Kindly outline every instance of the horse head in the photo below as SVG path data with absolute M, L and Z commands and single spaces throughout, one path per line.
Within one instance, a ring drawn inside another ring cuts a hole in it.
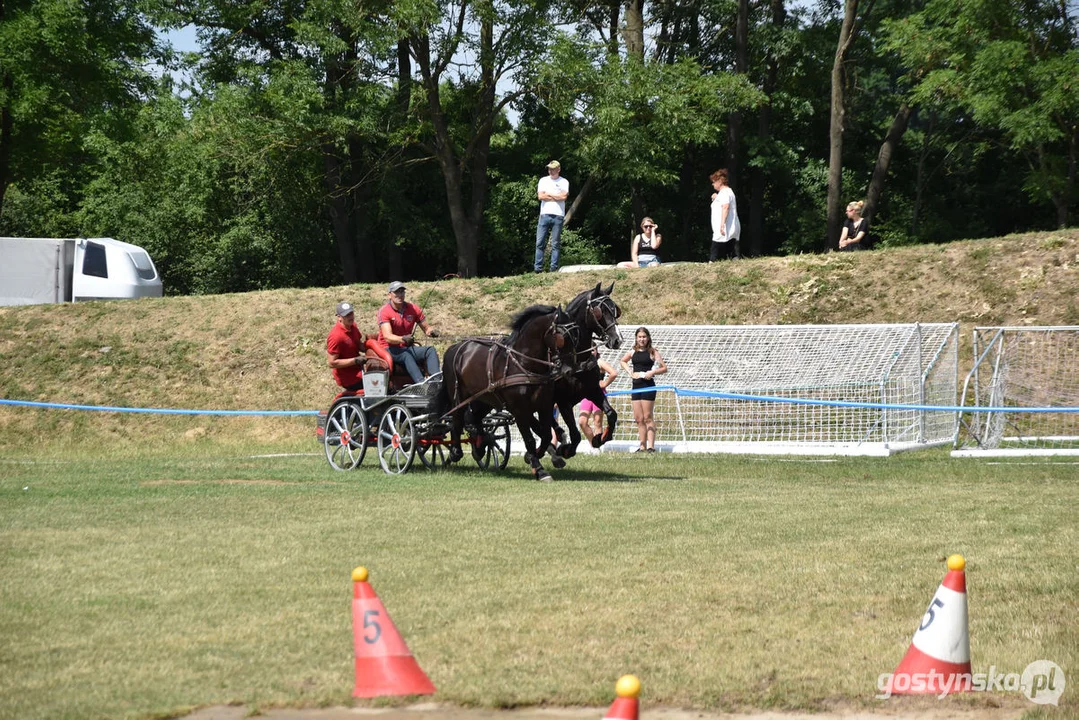
M 586 316 L 587 326 L 598 337 L 603 338 L 608 348 L 619 349 L 621 342 L 616 320 L 621 316 L 621 310 L 610 296 L 613 291 L 614 282 L 606 290 L 602 289 L 600 283 L 590 292 L 586 307 Z
M 528 357 L 539 359 L 545 356 L 557 374 L 564 374 L 572 370 L 575 365 L 575 348 L 573 340 L 572 320 L 562 308 L 546 305 L 532 305 L 514 316 L 511 324 L 512 332 L 508 339 L 508 344 L 515 350 Z

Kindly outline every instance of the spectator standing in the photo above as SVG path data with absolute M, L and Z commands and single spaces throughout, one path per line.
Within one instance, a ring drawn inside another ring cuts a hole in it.
M 636 329 L 634 348 L 621 358 L 621 366 L 632 377 L 632 386 L 634 390 L 655 387 L 654 375 L 667 373 L 667 367 L 660 352 L 652 344 L 650 332 L 643 326 Z M 653 413 L 656 396 L 656 390 L 637 392 L 632 395 L 632 403 L 634 418 L 638 428 L 639 446 L 636 452 L 655 452 L 656 428 Z
M 869 221 L 861 217 L 864 206 L 864 201 L 855 201 L 848 204 L 846 211 L 847 218 L 842 229 L 839 241 L 839 251 L 846 252 L 864 250 L 868 249 Z
M 347 302 L 339 302 L 336 307 L 337 320 L 327 338 L 328 363 L 336 383 L 346 390 L 355 391 L 362 387 L 362 373 L 364 364 L 363 341 L 356 325 L 353 305 Z
M 709 177 L 715 192 L 712 197 L 711 214 L 712 240 L 710 254 L 710 263 L 722 257 L 732 259 L 738 257 L 738 243 L 740 236 L 740 227 L 735 196 L 728 184 L 728 171 L 720 168 Z
M 379 343 L 388 350 L 395 363 L 402 363 L 414 383 L 422 382 L 425 376 L 418 363 L 424 363 L 427 376 L 433 375 L 439 371 L 439 361 L 437 353 L 432 346 L 421 347 L 415 346 L 414 329 L 418 323 L 428 337 L 438 337 L 438 331 L 427 323 L 424 312 L 417 306 L 405 300 L 406 287 L 401 281 L 393 281 L 388 288 L 388 301 L 378 312 L 377 320 L 379 327 Z
M 641 226 L 642 232 L 632 238 L 630 248 L 631 260 L 618 263 L 617 267 L 625 269 L 643 267 L 658 266 L 661 262 L 657 251 L 662 242 L 662 237 L 658 232 L 658 228 L 655 222 L 649 217 L 645 217 L 642 221 Z
M 538 273 L 542 272 L 548 234 L 550 234 L 551 251 L 550 272 L 558 271 L 561 249 L 560 244 L 565 212 L 565 204 L 569 191 L 569 181 L 560 176 L 560 163 L 554 159 L 546 165 L 548 175 L 540 179 L 538 183 L 537 192 L 540 203 L 540 212 L 537 227 L 534 272 Z

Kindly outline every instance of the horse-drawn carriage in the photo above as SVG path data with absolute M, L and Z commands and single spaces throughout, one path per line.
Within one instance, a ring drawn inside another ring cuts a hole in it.
M 599 287 L 581 293 L 563 309 L 535 304 L 514 316 L 511 335 L 501 339 L 469 338 L 454 344 L 445 352 L 443 372 L 411 385 L 392 378 L 393 359 L 369 339 L 366 344 L 369 358 L 363 377 L 364 389 L 339 394 L 319 423 L 319 433 L 329 465 L 338 470 L 352 470 L 361 464 L 369 447 L 376 447 L 381 468 L 390 475 L 407 472 L 418 454 L 424 466 L 434 469 L 460 460 L 467 445 L 480 468 L 502 470 L 508 463 L 511 449 L 510 422 L 515 422 L 525 445 L 525 457 L 537 479 L 551 479 L 539 461 L 549 447 L 553 426 L 561 439 L 563 434 L 551 416 L 555 404 L 567 409 L 587 396 L 608 412 L 608 440 L 618 418 L 603 396 L 593 355 L 593 335 L 616 347 L 619 342 L 616 320 L 620 312 L 610 296 L 613 285 L 605 291 Z M 557 467 L 574 454 L 581 435 L 571 421 L 569 443 L 562 443 L 552 456 Z
M 400 474 L 408 471 L 417 455 L 425 466 L 432 469 L 447 465 L 450 461 L 450 420 L 441 412 L 442 396 L 442 372 L 432 376 L 421 383 L 408 385 L 397 391 L 382 392 L 389 385 L 377 370 L 364 374 L 372 379 L 363 393 L 344 392 L 336 397 L 325 416 L 320 416 L 320 433 L 328 463 L 336 470 L 353 470 L 361 464 L 369 447 L 376 448 L 380 465 L 387 474 Z M 489 415 L 458 444 L 482 444 L 484 452 L 476 461 L 480 468 L 500 470 L 507 466 L 511 449 L 510 424 L 513 418 L 508 412 L 500 411 Z

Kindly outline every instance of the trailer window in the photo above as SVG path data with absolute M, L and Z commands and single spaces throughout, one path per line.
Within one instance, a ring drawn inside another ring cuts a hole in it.
M 127 252 L 128 256 L 134 265 L 137 273 L 140 278 L 144 280 L 153 280 L 157 276 L 153 265 L 147 253 L 139 251 L 137 252 Z
M 105 246 L 92 242 L 87 242 L 85 247 L 84 258 L 82 273 L 87 276 L 107 278 L 108 276 Z

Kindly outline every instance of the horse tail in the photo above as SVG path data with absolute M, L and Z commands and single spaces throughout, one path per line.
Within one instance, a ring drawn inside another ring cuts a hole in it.
M 461 347 L 461 343 L 456 343 L 448 348 L 444 354 L 442 364 L 443 380 L 438 399 L 437 413 L 442 416 L 457 403 L 452 400 L 455 396 L 458 382 L 455 365 L 457 357 Z

